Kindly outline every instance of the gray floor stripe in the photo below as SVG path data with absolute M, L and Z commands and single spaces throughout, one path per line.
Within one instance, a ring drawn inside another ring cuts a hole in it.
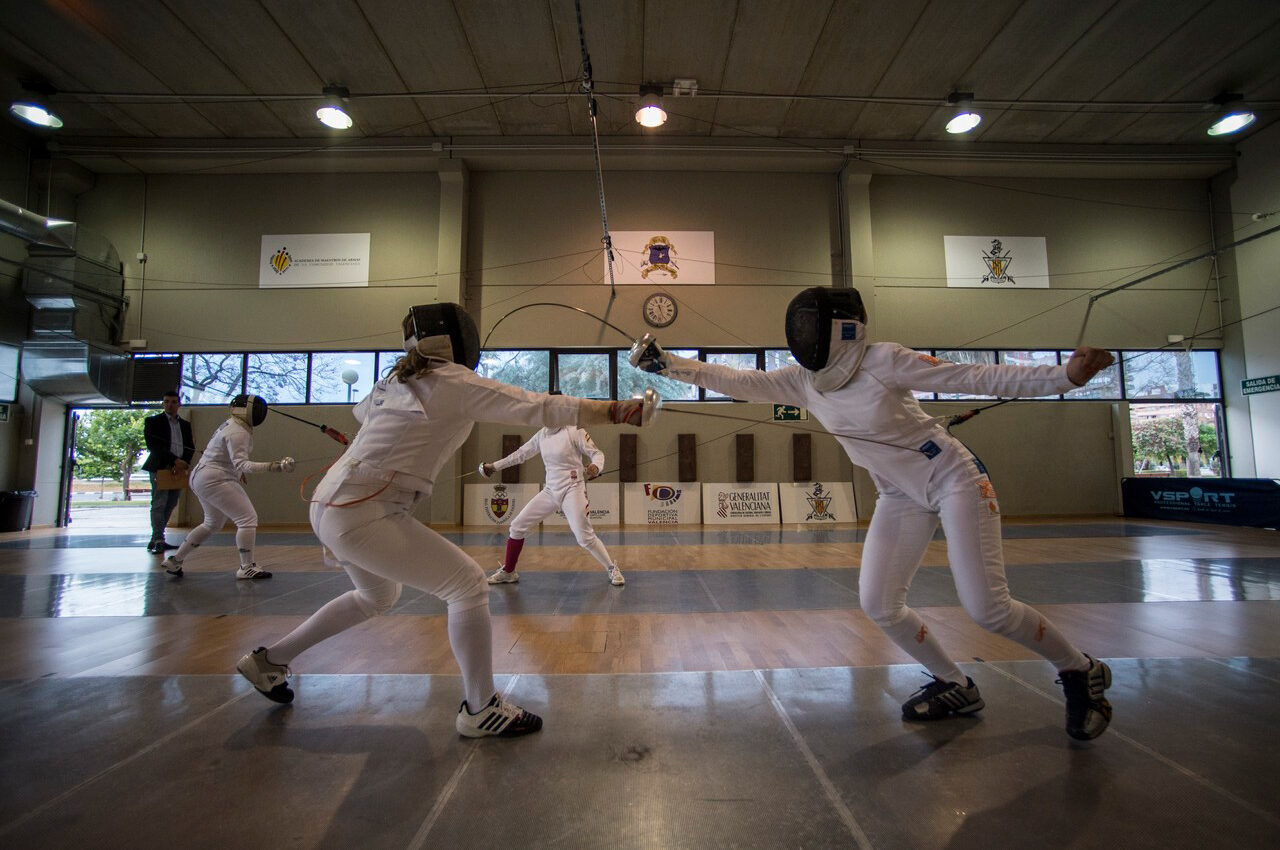
M 711 602 L 716 612 L 723 613 L 723 609 L 710 589 L 701 573 L 695 573 L 697 580 Z
M 757 669 L 753 673 L 763 688 L 777 714 L 816 777 L 837 816 L 842 821 L 861 850 L 875 850 L 872 844 L 860 826 L 838 791 L 790 718 L 780 700 L 768 683 L 761 670 Z
M 433 827 L 448 804 L 480 747 L 483 737 L 472 740 L 469 752 L 456 769 L 440 793 L 435 804 L 407 846 L 407 850 L 421 850 L 426 844 L 427 839 Z M 502 690 L 504 700 L 512 690 L 522 674 L 514 674 Z
M 76 784 L 62 793 L 29 811 L 21 817 L 0 827 L 0 837 L 71 797 L 83 789 L 119 769 L 160 748 L 180 735 L 197 726 L 213 715 L 252 694 L 254 690 L 250 689 L 226 701 L 127 757 L 111 765 L 92 776 Z
M 1161 754 L 1152 748 L 1117 730 L 1112 725 L 1105 733 L 1107 737 L 1117 738 L 1129 744 L 1150 757 L 1207 789 L 1231 801 L 1275 826 L 1280 827 L 1280 819 L 1271 813 L 1239 797 L 1188 768 Z M 1026 681 L 988 662 L 983 662 L 991 669 L 1008 679 L 1037 694 L 1062 706 L 1063 701 Z
M 1235 672 L 1242 673 L 1276 684 L 1280 684 L 1280 679 L 1266 675 L 1250 669 L 1234 666 L 1219 658 L 1210 658 L 1206 657 L 1204 660 L 1223 666 Z

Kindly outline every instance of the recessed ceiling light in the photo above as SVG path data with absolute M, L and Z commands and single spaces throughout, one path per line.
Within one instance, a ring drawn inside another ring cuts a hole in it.
M 64 126 L 64 121 L 37 101 L 26 100 L 13 102 L 10 107 L 11 114 L 29 124 L 49 129 L 57 129 Z

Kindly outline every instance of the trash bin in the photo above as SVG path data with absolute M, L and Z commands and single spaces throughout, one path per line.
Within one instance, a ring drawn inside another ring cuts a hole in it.
M 24 531 L 30 528 L 36 491 L 0 491 L 0 532 Z

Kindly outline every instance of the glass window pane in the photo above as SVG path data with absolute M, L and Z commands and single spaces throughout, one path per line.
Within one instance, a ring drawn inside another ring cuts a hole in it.
M 1027 350 L 1010 350 L 997 352 L 998 362 L 1003 365 L 1012 365 L 1024 367 L 1047 366 L 1059 366 L 1057 351 Z M 1051 393 L 1044 396 L 1034 396 L 1038 398 L 1057 399 L 1061 395 L 1057 393 Z
M 940 359 L 951 362 L 965 364 L 995 365 L 995 352 L 988 350 L 940 350 L 935 352 L 935 356 Z M 937 393 L 937 400 L 982 399 L 989 399 L 995 397 L 990 395 L 979 395 L 964 393 Z
M 1220 388 L 1218 382 L 1217 353 L 1212 351 L 1158 351 L 1138 352 L 1124 351 L 1125 396 L 1129 398 L 1172 398 L 1187 399 L 1220 397 Z
M 244 355 L 225 353 L 198 353 L 183 355 L 182 403 L 186 405 L 225 404 L 234 396 L 242 392 Z
M 1220 443 L 1217 431 L 1218 404 L 1174 402 L 1170 403 L 1137 403 L 1130 405 L 1131 438 L 1135 475 L 1142 477 L 1222 477 Z
M 721 365 L 740 370 L 754 370 L 756 366 L 756 354 L 752 352 L 707 352 L 706 357 L 706 362 Z M 717 400 L 730 398 L 729 396 L 709 390 L 706 390 L 704 397 L 709 400 Z
M 698 387 L 666 377 L 642 371 L 631 366 L 629 360 L 629 350 L 623 349 L 616 352 L 618 367 L 618 399 L 639 398 L 647 387 L 653 387 L 664 400 L 683 401 L 698 401 Z M 670 353 L 690 359 L 696 359 L 698 355 L 697 349 L 667 349 Z
M 558 388 L 563 394 L 594 399 L 610 399 L 611 395 L 609 357 L 607 353 L 572 354 L 560 353 L 556 356 L 559 384 Z
M 1118 400 L 1123 397 L 1120 376 L 1120 352 L 1112 351 L 1112 355 L 1116 358 L 1116 364 L 1101 371 L 1084 386 L 1070 390 L 1064 394 L 1065 398 L 1076 399 Z M 1073 352 L 1069 351 L 1059 351 L 1062 364 L 1067 363 Z
M 546 393 L 550 388 L 550 352 L 546 350 L 484 350 L 477 368 L 477 374 L 532 391 Z
M 769 349 L 765 351 L 765 371 L 771 371 L 798 364 L 788 349 Z
M 19 354 L 20 350 L 17 346 L 0 345 L 0 402 L 12 402 L 16 400 L 19 377 Z
M 385 378 L 391 369 L 400 358 L 404 356 L 404 351 L 386 351 L 378 353 L 378 357 L 377 376 L 379 380 Z
M 312 354 L 310 403 L 356 403 L 371 390 L 374 376 L 374 354 L 370 352 L 321 352 Z
M 246 392 L 260 396 L 270 404 L 305 403 L 308 371 L 307 355 L 303 353 L 268 352 L 248 355 L 246 378 Z

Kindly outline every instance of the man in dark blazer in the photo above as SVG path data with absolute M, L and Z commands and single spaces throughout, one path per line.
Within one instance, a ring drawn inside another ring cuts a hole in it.
M 148 551 L 160 554 L 177 546 L 165 542 L 164 535 L 168 521 L 179 500 L 180 489 L 158 489 L 156 471 L 165 470 L 180 473 L 187 470 L 195 449 L 190 421 L 178 417 L 180 399 L 177 391 L 167 391 L 163 396 L 161 413 L 148 417 L 144 421 L 144 438 L 149 455 L 142 468 L 149 473 L 152 494 L 151 513 L 152 536 L 147 546 Z

